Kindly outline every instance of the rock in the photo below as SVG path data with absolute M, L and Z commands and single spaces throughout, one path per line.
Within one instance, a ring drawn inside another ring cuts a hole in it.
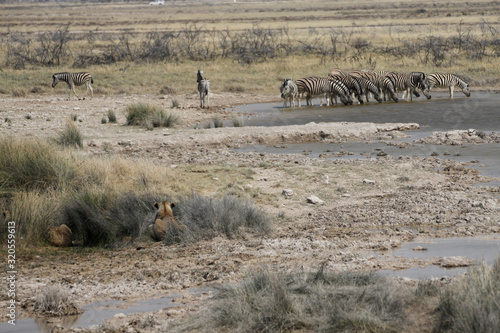
M 284 199 L 288 199 L 291 198 L 294 194 L 293 190 L 289 189 L 285 189 L 282 191 L 282 195 L 286 198 Z
M 307 203 L 315 204 L 320 205 L 324 204 L 325 202 L 317 197 L 317 196 L 312 195 L 312 196 L 307 197 Z
M 59 247 L 67 247 L 72 245 L 72 232 L 69 227 L 68 227 L 64 224 L 62 224 L 62 225 L 58 227 L 54 226 L 49 227 L 47 235 L 48 239 L 48 241 L 51 245 Z
M 460 256 L 455 256 L 451 257 L 447 257 L 443 258 L 439 264 L 442 268 L 447 268 L 467 267 L 473 265 L 475 261 L 471 259 L 466 257 Z
M 364 179 L 363 182 L 365 184 L 375 185 L 375 181 L 373 180 L 368 179 Z
M 418 246 L 412 249 L 414 251 L 427 251 L 428 249 L 421 246 Z

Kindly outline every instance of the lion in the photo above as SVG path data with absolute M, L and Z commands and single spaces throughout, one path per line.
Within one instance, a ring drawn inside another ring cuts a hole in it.
M 47 233 L 47 239 L 50 244 L 57 247 L 67 247 L 72 246 L 72 231 L 66 224 L 62 224 L 58 227 L 54 226 L 49 226 Z
M 164 201 L 160 203 L 154 203 L 154 206 L 157 210 L 155 221 L 153 228 L 154 237 L 159 241 L 161 241 L 165 239 L 168 230 L 172 228 L 175 230 L 181 231 L 186 230 L 186 226 L 180 223 L 175 220 L 173 214 L 172 209 L 176 205 L 173 203 L 169 203 L 168 201 Z

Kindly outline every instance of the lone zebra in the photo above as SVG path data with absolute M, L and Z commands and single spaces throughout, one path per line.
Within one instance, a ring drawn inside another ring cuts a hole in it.
M 452 74 L 438 73 L 434 73 L 427 75 L 425 80 L 427 93 L 434 87 L 440 87 L 444 88 L 449 87 L 450 98 L 453 98 L 454 87 L 457 86 L 462 89 L 462 92 L 469 98 L 471 94 L 469 88 L 469 84 L 462 79 L 456 75 Z
M 206 104 L 207 108 L 209 108 L 209 95 L 208 97 L 210 90 L 210 81 L 207 79 L 203 79 L 202 75 L 203 71 L 198 70 L 197 75 L 198 89 L 197 87 L 200 97 L 200 108 L 204 108 Z M 205 104 L 205 97 L 207 98 L 207 102 Z
M 53 81 L 52 85 L 53 89 L 60 81 L 66 82 L 68 84 L 69 92 L 68 99 L 70 99 L 71 93 L 72 91 L 76 97 L 80 100 L 75 90 L 75 86 L 79 86 L 85 84 L 87 89 L 86 90 L 85 97 L 82 99 L 85 99 L 89 90 L 90 90 L 92 99 L 93 97 L 93 90 L 90 84 L 94 82 L 90 73 L 86 72 L 74 73 L 62 72 L 64 73 L 59 73 L 53 74 Z
M 295 104 L 295 100 L 297 96 L 298 92 L 298 88 L 295 82 L 291 79 L 285 79 L 282 83 L 280 87 L 281 96 L 284 100 L 283 108 L 286 108 L 287 100 L 288 98 L 290 106 L 290 107 L 294 108 Z

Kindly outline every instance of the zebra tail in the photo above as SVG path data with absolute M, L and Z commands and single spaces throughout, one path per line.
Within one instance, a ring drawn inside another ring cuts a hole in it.
M 94 82 L 93 77 L 91 77 L 91 82 L 93 85 Z

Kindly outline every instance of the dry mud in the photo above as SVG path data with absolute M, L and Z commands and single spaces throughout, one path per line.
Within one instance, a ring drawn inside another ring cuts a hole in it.
M 136 244 L 115 250 L 97 250 L 85 254 L 47 249 L 47 255 L 22 255 L 18 263 L 18 300 L 29 314 L 35 295 L 48 285 L 59 285 L 71 295 L 78 306 L 109 299 L 132 301 L 181 293 L 180 306 L 155 312 L 153 326 L 142 325 L 150 314 L 118 316 L 108 323 L 108 328 L 123 332 L 154 331 L 160 326 L 167 327 L 172 320 L 191 315 L 203 305 L 210 292 L 195 296 L 188 291 L 192 288 L 205 288 L 214 283 L 232 283 L 241 281 L 246 274 L 263 266 L 284 270 L 316 270 L 324 263 L 326 268 L 338 271 L 367 271 L 440 265 L 454 261 L 440 257 L 421 259 L 387 256 L 387 250 L 399 247 L 404 242 L 427 238 L 500 234 L 500 204 L 498 187 L 480 187 L 473 184 L 490 180 L 463 164 L 439 158 L 375 156 L 360 159 L 336 160 L 286 154 L 238 153 L 238 146 L 255 143 L 277 145 L 299 142 L 333 142 L 387 140 L 405 136 L 405 130 L 418 128 L 418 124 L 325 123 L 280 127 L 251 127 L 210 129 L 192 128 L 217 116 L 229 119 L 235 116 L 225 111 L 225 107 L 236 104 L 276 100 L 276 96 L 257 96 L 249 94 L 212 95 L 210 110 L 199 110 L 197 94 L 175 96 L 182 107 L 172 110 L 171 96 L 129 96 L 97 97 L 91 100 L 79 101 L 50 96 L 2 99 L 1 116 L 11 120 L 0 125 L 2 135 L 39 138 L 55 137 L 72 114 L 77 114 L 78 124 L 85 137 L 84 154 L 122 154 L 135 158 L 146 158 L 166 166 L 185 164 L 232 165 L 252 168 L 255 173 L 240 190 L 258 189 L 260 194 L 259 204 L 273 219 L 273 231 L 265 236 L 244 235 L 235 239 L 220 238 L 186 245 Z M 125 121 L 124 111 L 127 105 L 140 102 L 157 104 L 179 115 L 185 125 L 172 129 L 156 129 L 152 131 L 122 125 Z M 118 117 L 118 124 L 101 124 L 101 119 L 109 109 L 115 111 Z M 322 204 L 307 204 L 307 197 L 314 195 L 323 200 Z M 6 299 L 0 299 L 0 314 L 4 316 Z M 463 258 L 453 265 L 470 265 L 470 259 Z M 432 143 L 447 136 L 436 134 Z M 283 189 L 291 190 L 290 195 L 282 196 Z

